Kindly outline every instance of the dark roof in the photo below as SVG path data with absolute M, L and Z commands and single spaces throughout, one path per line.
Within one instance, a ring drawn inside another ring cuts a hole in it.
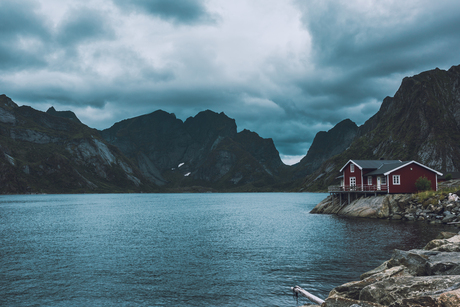
M 340 171 L 341 173 L 345 167 L 351 162 L 358 166 L 361 169 L 375 169 L 365 175 L 367 176 L 378 175 L 387 175 L 392 172 L 400 168 L 410 164 L 414 163 L 431 171 L 436 173 L 438 176 L 442 176 L 443 174 L 424 165 L 418 162 L 414 161 L 387 160 L 349 160 L 342 168 Z
M 377 169 L 371 172 L 366 174 L 366 176 L 377 175 L 382 175 L 392 170 L 402 166 L 410 162 L 411 161 L 399 161 L 395 163 L 387 163 L 383 164 Z
M 380 167 L 385 164 L 396 163 L 401 163 L 401 161 L 399 160 L 352 160 L 355 164 L 359 165 L 361 168 L 366 169 L 376 169 Z
M 360 169 L 377 169 L 383 165 L 384 164 L 395 163 L 402 162 L 399 160 L 349 160 L 340 171 L 342 171 L 345 167 L 347 165 L 351 162 L 352 162 L 357 165 Z

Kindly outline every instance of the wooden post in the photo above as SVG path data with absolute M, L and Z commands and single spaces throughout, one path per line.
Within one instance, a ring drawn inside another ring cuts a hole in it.
M 325 301 L 317 297 L 306 291 L 300 287 L 298 286 L 294 286 L 296 287 L 291 287 L 292 291 L 297 294 L 299 294 L 299 293 L 310 300 L 311 301 L 320 305 L 325 302 Z

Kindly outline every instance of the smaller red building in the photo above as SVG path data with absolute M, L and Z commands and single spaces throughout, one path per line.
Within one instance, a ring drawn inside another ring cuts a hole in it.
M 336 187 L 330 187 L 329 191 L 332 192 L 348 191 L 384 193 L 413 193 L 417 192 L 415 184 L 416 180 L 421 177 L 425 177 L 431 181 L 431 186 L 432 190 L 437 190 L 438 186 L 438 176 L 444 175 L 418 162 L 414 161 L 384 160 L 349 160 L 340 171 L 342 174 L 342 181 L 338 191 Z

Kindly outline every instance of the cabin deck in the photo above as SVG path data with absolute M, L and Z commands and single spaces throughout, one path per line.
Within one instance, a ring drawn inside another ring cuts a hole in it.
M 372 193 L 387 194 L 388 192 L 387 185 L 367 185 L 359 186 L 355 185 L 351 186 L 347 185 L 334 185 L 328 187 L 328 192 L 331 193 Z

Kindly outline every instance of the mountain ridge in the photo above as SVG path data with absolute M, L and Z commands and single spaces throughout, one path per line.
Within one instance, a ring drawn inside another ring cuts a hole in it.
M 6 95 L 0 95 L 0 193 L 152 192 L 211 191 L 229 192 L 238 191 L 322 191 L 333 182 L 343 164 L 350 159 L 379 159 L 416 160 L 432 168 L 445 172 L 460 171 L 460 64 L 447 70 L 433 69 L 404 79 L 394 96 L 383 99 L 380 110 L 359 127 L 349 119 L 344 119 L 327 131 L 319 131 L 304 158 L 295 166 L 287 166 L 282 161 L 272 139 L 260 137 L 257 133 L 244 129 L 238 133 L 235 121 L 224 113 L 205 110 L 183 121 L 171 113 L 160 110 L 114 123 L 110 128 L 99 131 L 83 125 L 72 111 L 56 111 L 53 106 L 43 113 L 28 106 L 19 106 Z
M 448 70 L 433 69 L 413 76 L 404 78 L 394 97 L 386 97 L 383 101 L 379 111 L 358 128 L 358 133 L 349 148 L 340 154 L 325 161 L 321 167 L 306 178 L 302 188 L 306 190 L 324 190 L 329 184 L 333 183 L 338 170 L 349 159 L 383 159 L 415 160 L 441 172 L 457 172 L 460 168 L 460 66 L 453 66 Z
M 264 187 L 256 182 L 266 182 L 270 185 L 283 180 L 278 176 L 284 166 L 271 139 L 263 139 L 256 133 L 245 129 L 238 133 L 235 121 L 223 113 L 217 113 L 210 110 L 199 112 L 196 116 L 187 118 L 184 122 L 167 112 L 160 110 L 148 114 L 149 122 L 144 121 L 148 117 L 142 116 L 136 117 L 116 123 L 110 128 L 102 130 L 101 134 L 108 142 L 118 147 L 131 159 L 136 162 L 144 175 L 154 177 L 156 183 L 170 189 L 176 189 L 198 185 L 222 191 L 275 189 L 268 186 Z

